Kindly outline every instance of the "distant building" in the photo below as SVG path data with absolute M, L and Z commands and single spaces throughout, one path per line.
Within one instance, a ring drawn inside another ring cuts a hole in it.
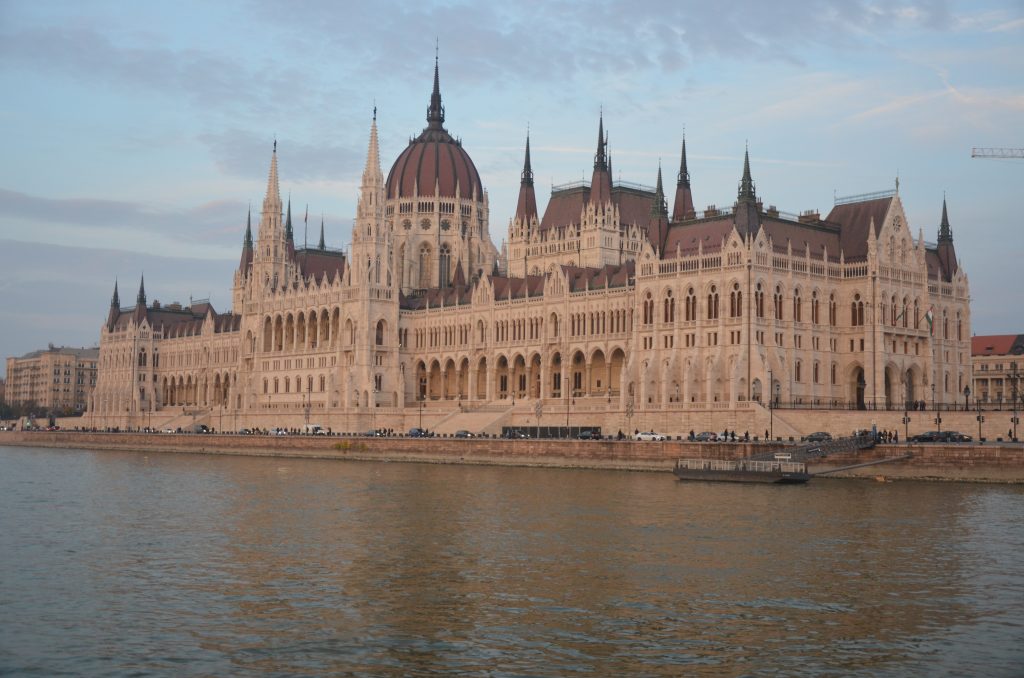
M 926 402 L 955 403 L 970 379 L 969 281 L 957 258 L 944 201 L 935 244 L 925 241 L 923 228 L 912 229 L 897 189 L 835 200 L 830 212 L 783 213 L 757 196 L 749 157 L 745 157 L 734 204 L 696 210 L 684 142 L 670 211 L 660 168 L 650 168 L 655 186 L 615 180 L 603 118 L 599 119 L 591 180 L 553 187 L 543 214 L 539 211 L 527 138 L 516 213 L 508 215 L 508 236 L 499 251 L 491 239 L 488 195 L 466 148 L 446 130 L 436 65 L 426 127 L 401 151 L 385 176 L 380 165 L 376 118 L 372 121 L 349 252 L 328 249 L 322 236 L 316 247 L 296 243 L 290 204 L 281 200 L 276 142 L 257 232 L 248 223 L 232 285 L 232 311 L 218 314 L 206 301 L 184 307 L 149 304 L 141 285 L 134 306 L 122 307 L 116 286 L 100 333 L 101 375 L 89 409 L 97 425 L 145 425 L 161 415 L 172 426 L 203 420 L 222 426 L 296 426 L 309 419 L 338 430 L 410 426 L 425 408 L 449 429 L 496 430 L 501 422 L 562 411 L 610 429 L 630 429 L 631 417 L 661 418 L 679 429 L 695 416 L 712 428 L 722 421 L 769 422 L 768 399 L 802 408 L 901 409 Z
M 6 379 L 0 379 L 0 405 L 7 403 L 5 399 L 6 391 Z
M 6 362 L 7 376 L 4 396 L 8 404 L 14 405 L 33 402 L 43 411 L 84 411 L 97 380 L 98 348 L 79 348 L 55 347 L 51 344 L 47 349 L 35 351 L 19 357 L 9 357 Z
M 972 337 L 973 395 L 983 406 L 1011 407 L 1015 400 L 1020 408 L 1024 403 L 1024 334 L 1011 335 L 989 335 Z

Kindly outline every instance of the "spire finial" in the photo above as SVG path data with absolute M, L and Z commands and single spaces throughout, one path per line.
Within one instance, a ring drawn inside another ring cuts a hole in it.
M 745 150 L 743 174 L 740 184 L 738 197 L 740 201 L 748 201 L 752 202 L 756 200 L 755 190 L 750 171 L 749 156 L 749 144 L 747 144 Z
M 113 293 L 111 301 L 111 308 L 119 308 L 120 304 L 117 278 L 115 278 L 115 284 Z
M 252 248 L 253 244 L 252 234 L 251 229 L 251 204 L 250 202 L 247 214 L 247 224 L 243 243 L 245 248 Z
M 439 84 L 439 64 L 438 47 L 436 43 L 435 50 L 435 65 L 433 85 L 433 89 L 427 115 L 428 127 L 432 129 L 441 129 L 444 121 L 444 109 L 442 105 Z
M 942 215 L 938 238 L 940 242 L 948 241 L 951 242 L 953 238 L 950 224 L 948 218 L 947 206 L 946 201 L 945 190 L 943 197 Z
M 533 180 L 534 178 L 531 163 L 529 130 L 528 129 L 526 140 L 524 164 L 521 176 L 521 186 L 533 186 Z
M 607 157 L 606 152 L 607 138 L 604 131 L 603 124 L 603 104 L 600 109 L 599 120 L 599 126 L 597 146 L 597 150 L 595 155 L 594 170 L 607 170 Z
M 287 212 L 285 230 L 285 234 L 286 240 L 293 240 L 293 233 L 291 213 L 291 206 L 290 191 L 289 193 L 287 208 Z
M 325 244 L 324 219 L 323 215 L 322 213 L 321 223 L 320 236 L 318 245 L 318 249 L 322 251 L 326 249 Z
M 667 206 L 664 194 L 662 172 L 661 161 L 659 157 L 658 171 L 655 194 L 652 204 L 651 215 L 655 217 L 667 216 Z
M 137 297 L 137 304 L 141 306 L 145 306 L 146 302 L 146 295 L 144 287 L 144 275 L 143 273 L 140 279 L 140 284 L 139 291 Z
M 686 151 L 685 130 L 682 139 L 680 169 L 677 178 L 677 187 L 690 187 L 690 179 L 688 171 Z

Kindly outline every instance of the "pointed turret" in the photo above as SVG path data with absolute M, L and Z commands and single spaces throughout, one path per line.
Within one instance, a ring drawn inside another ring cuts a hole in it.
M 750 170 L 749 155 L 749 148 L 746 148 L 744 156 L 743 174 L 739 184 L 738 197 L 735 206 L 734 223 L 739 233 L 743 236 L 751 236 L 756 234 L 760 226 L 760 211 Z
M 591 204 L 601 205 L 611 200 L 611 177 L 608 163 L 607 148 L 607 139 L 603 126 L 603 110 L 599 119 L 599 125 L 597 149 L 595 154 L 594 167 L 591 184 L 590 199 Z
M 680 168 L 677 178 L 677 186 L 675 196 L 672 219 L 674 221 L 680 221 L 694 218 L 695 212 L 691 189 L 690 178 L 687 166 L 686 144 L 684 135 L 682 142 Z
M 286 241 L 293 242 L 294 240 L 292 222 L 290 196 L 287 203 L 287 210 L 285 228 L 285 237 Z
M 264 211 L 266 212 L 268 207 L 280 204 L 280 196 L 278 174 L 278 168 L 276 152 L 276 139 L 273 144 L 273 148 L 271 164 L 268 177 L 268 183 L 264 201 Z
M 662 169 L 659 162 L 655 193 L 652 203 L 651 212 L 652 217 L 667 217 L 667 205 L 665 199 L 663 186 Z
M 738 200 L 742 202 L 756 202 L 756 197 L 754 183 L 751 176 L 749 157 L 749 147 L 745 150 L 743 174 L 739 185 Z
M 943 199 L 942 215 L 938 235 L 937 253 L 939 258 L 942 269 L 941 273 L 943 280 L 950 282 L 958 269 L 958 263 L 954 245 L 951 227 L 949 221 L 945 195 Z
M 427 114 L 428 128 L 438 130 L 443 129 L 443 124 L 445 120 L 439 85 L 439 72 L 438 57 L 435 53 L 435 67 L 433 85 L 433 89 Z
M 651 208 L 648 230 L 648 238 L 654 248 L 658 251 L 663 250 L 668 228 L 668 213 L 664 193 L 662 174 L 662 170 L 659 163 L 655 194 Z
M 120 314 L 120 303 L 117 280 L 115 278 L 115 283 L 106 324 L 107 331 L 112 331 Z
M 144 287 L 144 274 L 140 279 L 140 285 L 136 300 L 138 305 L 142 306 L 146 306 L 146 295 Z
M 251 207 L 247 215 L 247 222 L 246 229 L 243 241 L 243 248 L 240 261 L 239 271 L 243 276 L 246 275 L 253 258 L 253 241 L 251 227 Z
M 526 142 L 524 164 L 521 176 L 521 184 L 515 217 L 519 221 L 524 224 L 529 223 L 537 218 L 537 208 L 530 154 L 530 144 L 529 135 L 527 135 Z
M 318 249 L 322 251 L 326 249 L 325 244 L 325 240 L 324 221 L 322 216 L 320 234 L 318 245 Z

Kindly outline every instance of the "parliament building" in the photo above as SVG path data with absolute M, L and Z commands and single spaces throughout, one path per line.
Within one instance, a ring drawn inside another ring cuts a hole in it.
M 257 228 L 248 222 L 233 282 L 231 311 L 220 313 L 207 302 L 151 304 L 141 283 L 133 306 L 121 305 L 117 285 L 100 336 L 98 375 L 85 424 L 127 427 L 297 428 L 312 423 L 337 431 L 412 427 L 497 432 L 505 425 L 600 426 L 606 431 L 650 428 L 673 435 L 695 428 L 760 428 L 772 406 L 830 409 L 901 409 L 954 401 L 971 378 L 969 284 L 956 254 L 944 199 L 936 244 L 911 229 L 897 190 L 838 199 L 829 213 L 784 213 L 758 196 L 746 155 L 733 205 L 696 208 L 683 140 L 671 209 L 659 167 L 655 186 L 614 180 L 603 120 L 599 120 L 591 179 L 553 187 L 543 215 L 538 209 L 527 137 L 517 206 L 500 252 L 492 240 L 488 194 L 467 149 L 446 130 L 436 62 L 426 126 L 382 173 L 374 114 L 349 251 L 318 245 L 296 247 L 290 206 L 280 198 L 276 141 Z

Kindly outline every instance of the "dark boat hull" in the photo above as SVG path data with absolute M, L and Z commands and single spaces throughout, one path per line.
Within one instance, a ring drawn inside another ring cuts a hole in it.
M 778 484 L 805 484 L 811 477 L 809 473 L 775 471 L 771 472 L 740 470 L 720 470 L 675 468 L 674 473 L 680 481 L 703 481 Z

